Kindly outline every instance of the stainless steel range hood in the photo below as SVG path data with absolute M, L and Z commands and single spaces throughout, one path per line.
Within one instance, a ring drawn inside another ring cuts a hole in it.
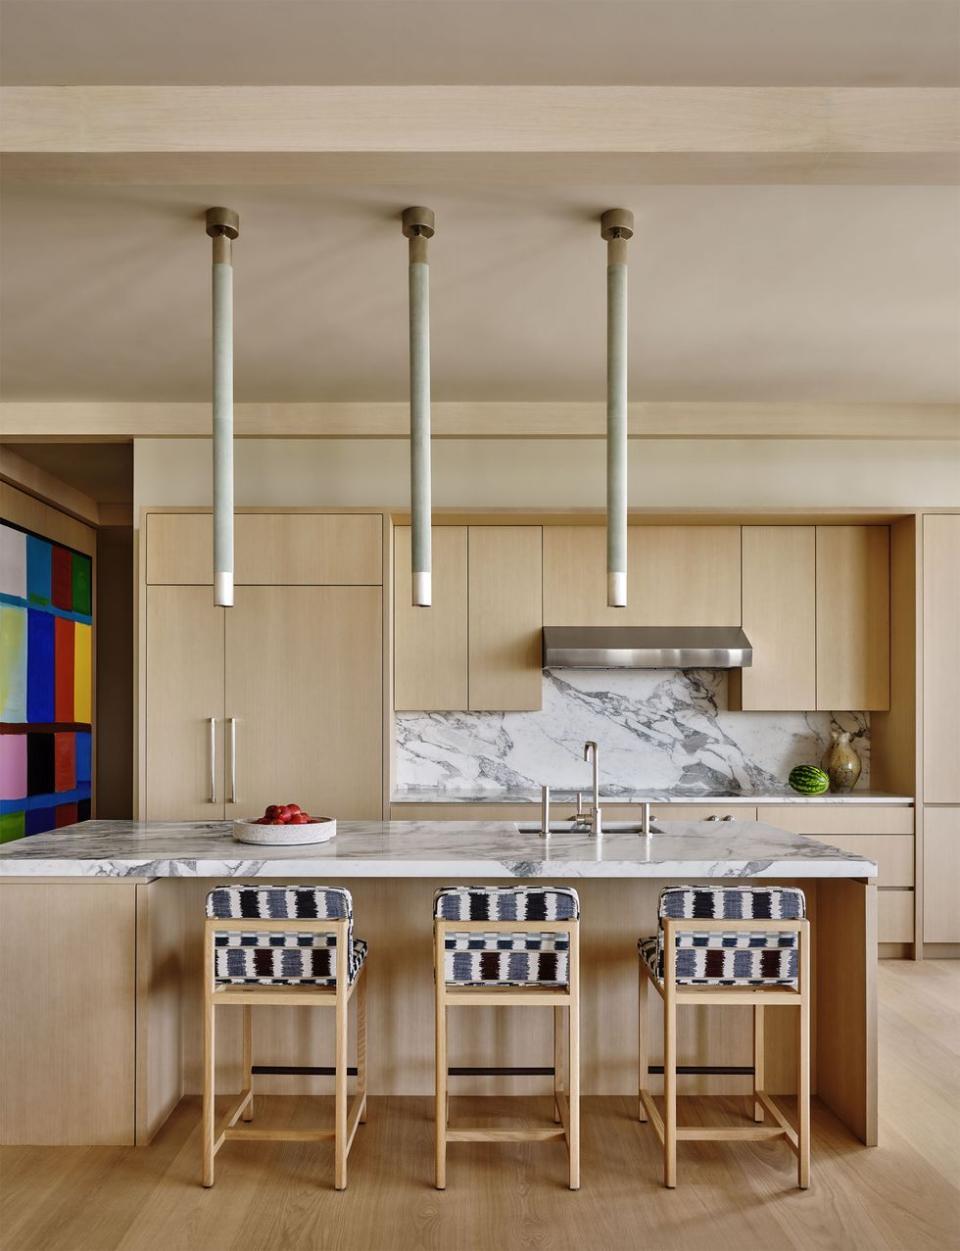
M 660 627 L 599 626 L 595 627 L 543 627 L 543 668 L 613 669 L 686 668 L 739 668 L 752 666 L 752 647 L 741 627 L 732 626 L 680 627 Z

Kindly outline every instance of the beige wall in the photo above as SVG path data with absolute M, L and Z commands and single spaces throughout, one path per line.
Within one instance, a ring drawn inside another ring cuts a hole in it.
M 895 507 L 960 505 L 960 442 L 905 441 L 639 440 L 630 443 L 630 503 L 636 507 Z M 433 451 L 434 503 L 435 507 L 601 507 L 604 499 L 604 444 L 596 440 L 436 440 Z M 238 440 L 235 457 L 237 505 L 323 505 L 403 507 L 409 500 L 408 453 L 404 440 Z M 195 505 L 210 503 L 212 473 L 209 441 L 143 439 L 135 442 L 135 505 Z

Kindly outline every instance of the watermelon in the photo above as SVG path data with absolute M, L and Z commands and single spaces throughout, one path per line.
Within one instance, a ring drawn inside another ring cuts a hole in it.
M 788 780 L 790 787 L 799 794 L 820 795 L 827 792 L 830 784 L 828 774 L 822 769 L 816 766 L 803 764 L 795 767 L 791 770 Z

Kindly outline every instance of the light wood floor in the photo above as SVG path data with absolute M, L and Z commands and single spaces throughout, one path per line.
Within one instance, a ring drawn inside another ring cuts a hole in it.
M 583 1190 L 568 1192 L 561 1144 L 455 1145 L 450 1148 L 447 1192 L 432 1189 L 432 1102 L 417 1098 L 371 1099 L 369 1123 L 362 1127 L 350 1158 L 350 1189 L 342 1195 L 332 1191 L 332 1144 L 229 1144 L 218 1157 L 217 1185 L 209 1192 L 199 1187 L 199 1106 L 186 1099 L 150 1148 L 7 1148 L 0 1152 L 0 1247 L 5 1251 L 199 1251 L 321 1248 L 342 1251 L 449 1251 L 539 1249 L 553 1251 L 706 1248 L 710 1251 L 837 1248 L 897 1251 L 960 1247 L 960 964 L 934 960 L 921 965 L 886 961 L 880 969 L 881 1148 L 860 1149 L 824 1108 L 815 1109 L 813 1189 L 803 1194 L 794 1189 L 794 1158 L 781 1144 L 687 1144 L 680 1147 L 678 1190 L 669 1193 L 659 1186 L 659 1159 L 653 1130 L 634 1121 L 633 1100 L 596 1097 L 583 1101 Z M 276 1097 L 259 1101 L 257 1123 L 306 1126 L 331 1113 L 326 1101 Z M 690 1099 L 681 1101 L 681 1119 L 718 1123 L 746 1114 L 747 1101 Z M 453 1115 L 475 1118 L 498 1101 L 454 1100 Z M 547 1100 L 523 1100 L 529 1114 L 548 1115 Z

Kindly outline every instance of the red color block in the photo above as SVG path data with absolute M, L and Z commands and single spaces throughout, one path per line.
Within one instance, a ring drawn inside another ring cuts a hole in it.
M 74 641 L 75 631 L 74 622 L 61 618 L 55 619 L 55 718 L 57 722 L 74 722 Z
M 76 802 L 66 804 L 58 805 L 56 809 L 56 828 L 60 828 L 77 822 L 78 818 L 78 806 Z
M 56 792 L 72 791 L 76 786 L 76 734 L 71 732 L 55 733 L 55 788 Z
M 72 611 L 73 602 L 72 577 L 72 554 L 66 549 L 54 544 L 52 551 L 52 602 L 54 606 Z

